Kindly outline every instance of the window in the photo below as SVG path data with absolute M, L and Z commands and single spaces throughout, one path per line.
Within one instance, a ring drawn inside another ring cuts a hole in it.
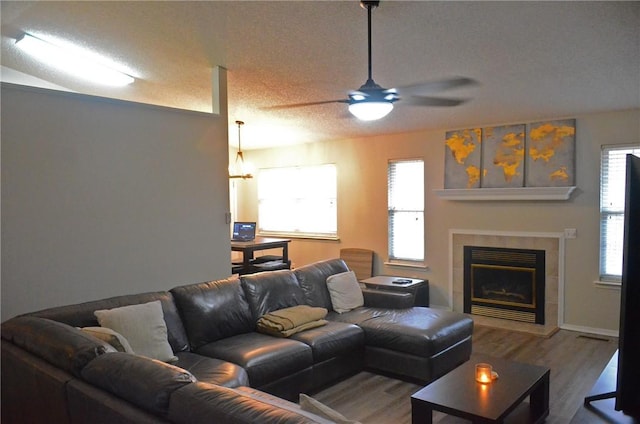
M 624 221 L 626 162 L 626 154 L 633 154 L 640 157 L 640 146 L 603 146 L 601 154 L 600 214 L 600 280 L 605 281 L 620 281 L 622 272 L 622 258 Z
M 261 233 L 285 234 L 295 236 L 310 237 L 333 238 L 337 237 L 337 178 L 336 167 L 333 163 L 325 165 L 261 169 L 258 176 L 258 209 L 259 229 Z
M 388 221 L 389 255 L 390 261 L 424 261 L 424 160 L 399 160 L 389 162 L 388 167 Z

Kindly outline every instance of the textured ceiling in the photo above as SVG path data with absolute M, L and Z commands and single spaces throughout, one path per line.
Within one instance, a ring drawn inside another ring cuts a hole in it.
M 382 86 L 391 87 L 461 75 L 478 80 L 479 85 L 436 94 L 471 99 L 459 107 L 414 107 L 397 103 L 393 112 L 381 121 L 365 123 L 350 117 L 343 103 L 282 110 L 263 110 L 274 105 L 346 98 L 348 92 L 361 86 L 367 78 L 367 16 L 356 0 L 344 1 L 247 2 L 243 1 L 155 2 L 1 2 L 2 80 L 16 82 L 21 78 L 32 78 L 28 84 L 58 87 L 73 91 L 199 111 L 211 111 L 211 69 L 219 64 L 228 70 L 229 133 L 232 145 L 237 142 L 236 119 L 246 121 L 242 134 L 243 149 L 428 129 L 449 129 L 575 116 L 587 113 L 640 107 L 640 2 L 422 2 L 384 1 L 373 12 L 373 79 Z M 138 80 L 125 88 L 105 90 L 80 83 L 44 67 L 21 55 L 13 43 L 22 32 L 51 35 L 74 41 L 123 63 Z

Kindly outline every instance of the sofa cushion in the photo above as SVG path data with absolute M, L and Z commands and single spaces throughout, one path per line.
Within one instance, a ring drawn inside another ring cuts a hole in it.
M 88 382 L 95 385 L 148 411 L 161 415 L 166 416 L 169 406 L 169 400 L 173 392 L 183 386 L 195 382 L 195 377 L 189 372 L 181 368 L 156 360 L 142 356 L 118 352 L 103 355 L 90 362 L 82 371 L 82 378 Z
M 291 339 L 299 341 L 306 344 L 311 347 L 315 364 L 353 351 L 361 350 L 364 345 L 364 333 L 362 329 L 355 325 L 337 322 L 329 322 L 324 326 L 308 330 L 292 335 Z
M 52 364 L 78 377 L 84 367 L 95 358 L 109 352 L 115 352 L 115 348 L 100 340 L 66 324 L 42 318 L 27 316 L 13 318 L 1 324 L 1 330 L 2 338 L 7 340 Z
M 195 353 L 201 354 L 209 357 L 222 359 L 239 365 L 246 370 L 252 387 L 261 387 L 266 384 L 280 379 L 312 366 L 313 360 L 311 348 L 305 344 L 291 339 L 277 338 L 255 332 L 239 335 L 216 341 L 200 347 Z
M 179 308 L 192 349 L 195 350 L 204 344 L 235 335 L 253 331 L 256 323 L 253 319 L 241 285 L 239 279 L 235 278 L 189 285 L 173 288 L 171 291 Z
M 171 364 L 188 371 L 195 376 L 198 381 L 229 387 L 245 386 L 249 384 L 248 376 L 245 370 L 237 364 L 189 352 L 177 352 L 178 361 Z
M 280 270 L 276 271 L 266 272 L 245 275 L 241 276 L 241 281 L 252 315 L 254 323 L 262 316 L 270 312 L 298 305 L 305 304 L 304 300 L 304 296 L 296 278 L 292 271 L 288 270 Z
M 188 340 L 180 317 L 171 293 L 164 291 L 119 296 L 105 299 L 47 309 L 27 314 L 31 316 L 36 316 L 62 322 L 74 327 L 86 327 L 99 325 L 94 311 L 98 310 L 111 309 L 129 305 L 134 305 L 159 300 L 161 303 L 168 334 L 168 340 L 174 352 L 189 350 Z
M 162 307 L 159 300 L 143 304 L 125 306 L 108 310 L 96 310 L 95 314 L 101 326 L 109 328 L 123 335 L 127 340 L 136 354 L 168 362 L 177 360 L 168 341 L 166 324 L 163 317 Z
M 423 307 L 415 307 L 411 308 L 381 311 L 370 319 L 364 320 L 358 324 L 365 332 L 367 346 L 379 347 L 427 358 L 431 357 L 465 339 L 471 336 L 473 331 L 473 322 L 471 318 L 455 312 Z
M 80 330 L 107 343 L 119 352 L 134 353 L 134 352 L 130 345 L 124 336 L 117 332 L 109 328 L 103 327 L 83 327 L 85 328 L 80 328 Z
M 326 283 L 327 278 L 332 275 L 344 272 L 349 271 L 348 267 L 342 259 L 330 259 L 303 266 L 293 271 L 303 292 L 304 298 L 304 302 L 310 306 L 323 307 L 331 311 L 333 310 L 330 295 Z
M 332 275 L 327 278 L 326 282 L 330 295 L 333 308 L 337 313 L 344 313 L 364 305 L 364 298 L 358 281 L 353 271 L 346 272 Z
M 231 389 L 205 383 L 200 382 L 183 387 L 172 394 L 169 412 L 169 419 L 173 422 L 179 424 L 209 424 L 214 423 L 255 424 L 328 424 L 332 422 L 316 415 L 304 411 L 296 404 L 267 395 L 263 396 L 255 392 Z

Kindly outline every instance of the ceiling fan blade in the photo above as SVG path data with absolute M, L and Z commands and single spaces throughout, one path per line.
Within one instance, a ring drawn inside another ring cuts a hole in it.
M 263 110 L 276 110 L 294 108 L 310 106 L 326 104 L 333 103 L 348 103 L 349 101 L 345 99 L 338 99 L 334 100 L 330 100 L 311 102 L 307 102 L 291 104 L 271 106 L 260 108 Z
M 412 95 L 414 96 L 402 97 L 401 102 L 408 105 L 419 106 L 435 106 L 446 107 L 457 106 L 469 100 L 467 99 L 463 99 L 441 98 L 434 97 L 420 96 Z
M 401 95 L 409 95 L 430 92 L 435 92 L 467 86 L 477 85 L 479 83 L 472 79 L 464 77 L 455 77 L 446 79 L 432 81 L 402 86 L 395 89 Z

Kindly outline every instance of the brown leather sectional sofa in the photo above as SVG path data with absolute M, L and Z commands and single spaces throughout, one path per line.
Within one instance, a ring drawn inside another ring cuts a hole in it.
M 295 269 L 265 272 L 224 280 L 181 286 L 168 291 L 124 296 L 39 311 L 10 319 L 2 324 L 2 423 L 8 423 L 222 423 L 325 423 L 325 419 L 304 411 L 295 403 L 300 393 L 311 393 L 366 368 L 426 383 L 444 374 L 470 358 L 473 321 L 462 314 L 430 308 L 413 307 L 410 294 L 363 289 L 365 306 L 340 314 L 333 311 L 326 278 L 348 270 L 342 259 L 331 259 Z M 108 344 L 82 332 L 78 328 L 98 325 L 94 311 L 155 301 L 161 301 L 170 346 L 178 360 L 170 364 L 117 351 Z M 303 304 L 328 309 L 328 324 L 283 338 L 256 332 L 256 320 L 268 312 Z

